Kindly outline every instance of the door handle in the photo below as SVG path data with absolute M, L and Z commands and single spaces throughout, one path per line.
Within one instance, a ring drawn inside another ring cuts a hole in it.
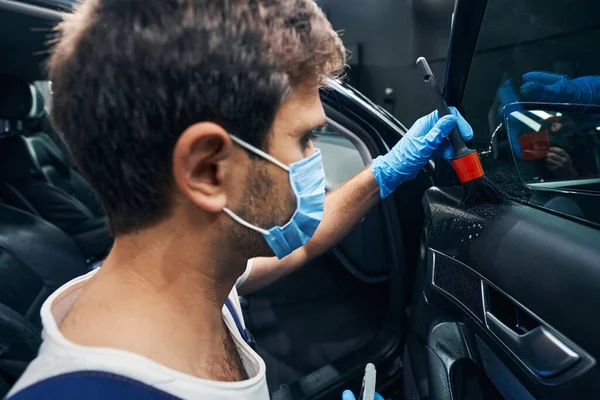
M 559 374 L 575 364 L 580 359 L 579 355 L 572 350 L 549 331 L 541 325 L 523 334 L 519 334 L 503 323 L 490 312 L 486 311 L 485 316 L 487 328 L 518 358 L 538 376 L 544 378 L 548 378 Z

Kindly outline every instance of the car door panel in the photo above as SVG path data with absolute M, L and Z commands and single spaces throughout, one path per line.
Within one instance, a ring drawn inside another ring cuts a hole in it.
M 600 356 L 600 343 L 592 332 L 598 332 L 600 320 L 593 317 L 600 304 L 600 296 L 594 295 L 600 285 L 600 232 L 595 228 L 518 203 L 484 204 L 469 209 L 460 205 L 461 190 L 457 188 L 427 190 L 423 201 L 426 217 L 421 256 L 421 291 L 414 297 L 412 325 L 424 344 L 433 363 L 439 364 L 435 336 L 443 324 L 464 323 L 466 331 L 458 329 L 454 335 L 455 341 L 467 343 L 466 360 L 480 368 L 502 393 L 504 398 L 540 398 L 545 399 L 588 398 L 600 388 L 600 372 L 595 360 Z M 439 382 L 430 363 L 428 375 L 431 399 L 445 398 L 435 386 Z M 556 347 L 548 347 L 549 342 L 577 355 L 576 361 L 561 358 L 563 353 L 554 354 Z M 521 325 L 514 323 L 515 315 L 521 319 Z M 450 367 L 445 367 L 451 383 Z M 449 382 L 441 387 L 452 390 Z M 447 345 L 437 348 L 448 349 Z

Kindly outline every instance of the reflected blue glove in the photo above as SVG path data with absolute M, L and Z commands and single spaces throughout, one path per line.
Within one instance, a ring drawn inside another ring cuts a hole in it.
M 586 76 L 574 79 L 570 79 L 568 76 L 552 73 L 533 71 L 523 75 L 523 81 L 525 82 L 520 89 L 521 94 L 525 100 L 532 101 L 563 103 L 592 104 L 600 104 L 600 77 L 596 76 Z
M 498 109 L 497 116 L 498 120 L 502 120 L 502 114 L 505 106 L 509 104 L 516 104 L 514 111 L 521 111 L 522 107 L 518 105 L 521 101 L 513 88 L 511 80 L 506 80 L 499 88 L 497 92 L 497 97 L 500 103 L 500 107 Z M 518 159 L 522 159 L 522 151 L 515 133 L 512 129 L 508 129 L 509 143 L 515 155 Z
M 347 390 L 345 390 L 342 395 L 342 400 L 356 400 L 356 398 L 352 392 L 353 391 Z M 382 396 L 380 394 L 376 393 L 374 399 L 377 400 L 384 400 Z
M 467 141 L 473 138 L 473 130 L 466 121 L 454 107 L 450 107 L 452 114 L 438 119 L 437 110 L 417 120 L 402 139 L 386 154 L 378 157 L 373 161 L 371 168 L 376 180 L 379 185 L 381 198 L 385 198 L 404 182 L 414 178 L 430 159 L 434 157 L 443 157 L 448 160 L 452 158 L 454 151 L 447 137 L 452 130 L 457 126 L 464 140 Z

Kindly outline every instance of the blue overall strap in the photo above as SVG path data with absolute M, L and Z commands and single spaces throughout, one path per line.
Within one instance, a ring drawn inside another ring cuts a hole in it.
M 226 306 L 233 318 L 237 328 L 245 342 L 254 350 L 256 343 L 252 334 L 248 330 L 244 328 L 238 315 L 234 307 L 229 298 L 227 298 L 225 302 Z
M 79 371 L 51 377 L 36 383 L 18 392 L 6 400 L 35 400 L 46 399 L 79 400 L 84 399 L 88 400 L 125 399 L 148 400 L 181 400 L 180 398 L 138 381 L 121 375 L 99 371 Z

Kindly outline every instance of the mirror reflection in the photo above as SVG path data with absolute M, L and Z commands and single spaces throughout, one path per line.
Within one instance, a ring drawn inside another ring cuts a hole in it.
M 568 186 L 572 183 L 579 184 L 586 180 L 597 180 L 600 176 L 600 115 L 584 112 L 558 111 L 540 108 L 528 110 L 522 109 L 509 112 L 506 119 L 506 125 L 511 149 L 514 156 L 519 174 L 522 180 L 527 184 L 550 182 L 558 182 L 563 186 Z

